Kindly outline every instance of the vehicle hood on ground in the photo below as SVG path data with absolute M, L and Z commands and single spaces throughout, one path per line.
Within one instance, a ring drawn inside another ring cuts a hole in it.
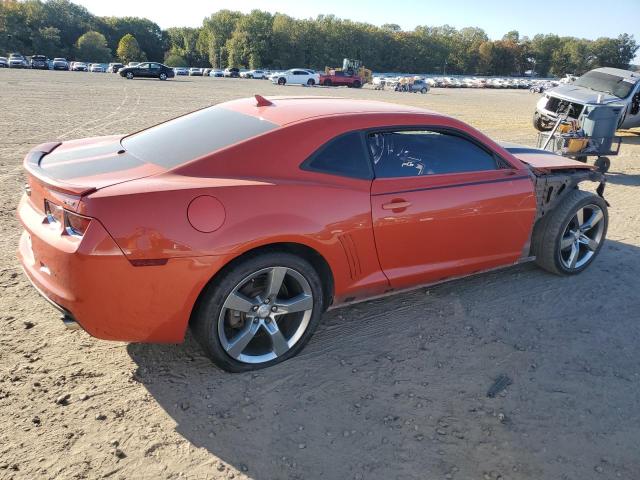
M 141 160 L 124 149 L 120 143 L 123 136 L 116 136 L 98 137 L 59 143 L 43 144 L 33 149 L 24 161 L 26 170 L 43 182 L 55 189 L 77 194 L 83 194 L 120 183 L 164 172 L 166 168 Z
M 570 159 L 548 151 L 516 144 L 505 142 L 498 142 L 502 147 L 521 161 L 533 168 L 545 170 L 578 169 L 593 169 L 593 167 L 585 163 Z
M 583 104 L 593 104 L 597 103 L 598 96 L 602 95 L 602 103 L 607 104 L 619 102 L 623 102 L 621 99 L 613 95 L 589 89 L 584 87 L 569 84 L 567 85 L 561 85 L 547 91 L 546 94 L 552 96 L 562 99 Z

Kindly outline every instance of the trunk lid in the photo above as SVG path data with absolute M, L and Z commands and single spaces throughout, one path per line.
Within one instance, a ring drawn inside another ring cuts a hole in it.
M 570 159 L 545 150 L 504 142 L 498 143 L 506 150 L 513 155 L 519 160 L 536 169 L 547 170 L 576 169 L 594 169 L 594 167 L 585 163 Z
M 125 150 L 120 143 L 122 136 L 109 136 L 70 141 L 63 143 L 57 142 L 42 144 L 32 149 L 26 157 L 24 163 L 25 168 L 32 177 L 52 190 L 73 195 L 81 196 L 112 185 L 164 172 L 165 168 L 141 160 Z

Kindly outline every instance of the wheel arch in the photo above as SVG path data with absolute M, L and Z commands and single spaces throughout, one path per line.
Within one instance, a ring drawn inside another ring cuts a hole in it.
M 324 297 L 324 309 L 328 308 L 332 303 L 334 295 L 335 283 L 334 274 L 326 258 L 316 249 L 306 244 L 298 242 L 274 242 L 252 247 L 238 253 L 213 274 L 209 280 L 202 287 L 192 307 L 189 322 L 191 323 L 193 316 L 202 300 L 204 293 L 211 284 L 222 278 L 227 271 L 239 263 L 256 256 L 266 253 L 278 252 L 281 253 L 289 253 L 303 258 L 309 262 L 321 278 Z

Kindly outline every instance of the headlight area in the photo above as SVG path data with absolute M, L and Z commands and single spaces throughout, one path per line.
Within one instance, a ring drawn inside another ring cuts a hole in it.
M 46 217 L 46 221 L 51 227 L 60 229 L 61 233 L 75 237 L 82 238 L 87 230 L 91 222 L 91 218 L 77 214 L 58 205 L 47 199 L 44 199 L 44 209 Z

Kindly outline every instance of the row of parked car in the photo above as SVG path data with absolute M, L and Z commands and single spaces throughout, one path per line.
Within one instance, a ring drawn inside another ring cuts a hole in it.
M 388 87 L 393 87 L 407 78 L 424 81 L 432 88 L 475 88 L 514 89 L 529 89 L 540 82 L 547 82 L 547 80 L 537 80 L 525 78 L 484 78 L 472 76 L 468 77 L 448 77 L 396 76 L 389 75 L 385 76 L 374 76 L 372 82 L 375 88 Z

